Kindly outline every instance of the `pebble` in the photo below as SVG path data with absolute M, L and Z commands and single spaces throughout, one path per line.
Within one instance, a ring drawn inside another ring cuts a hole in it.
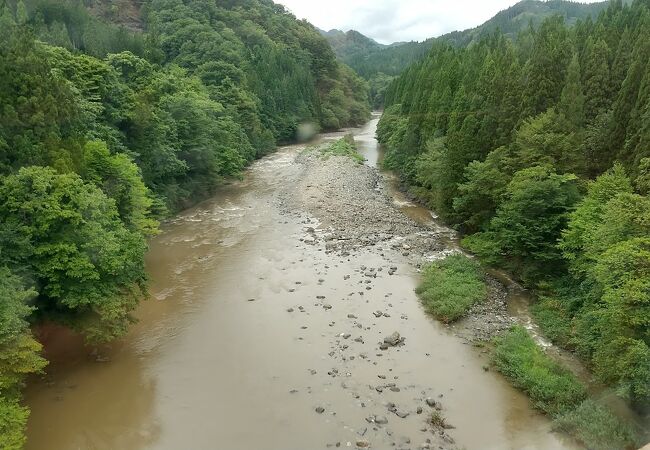
M 433 398 L 430 397 L 425 400 L 426 404 L 430 407 L 435 408 L 439 405 L 438 404 Z

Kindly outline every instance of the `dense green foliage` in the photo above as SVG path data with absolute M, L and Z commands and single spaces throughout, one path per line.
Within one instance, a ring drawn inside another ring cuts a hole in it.
M 38 308 L 40 313 L 55 316 L 59 313 L 65 313 L 66 321 L 74 319 L 74 324 L 81 327 L 90 339 L 101 340 L 123 335 L 129 322 L 129 315 L 142 295 L 145 280 L 143 256 L 146 247 L 143 234 L 137 230 L 130 230 L 120 217 L 114 200 L 93 184 L 85 182 L 76 173 L 58 174 L 53 168 L 35 167 L 21 168 L 18 173 L 5 177 L 0 188 L 0 218 L 5 232 L 12 238 L 12 243 L 2 239 L 2 260 L 27 280 L 32 280 L 39 290 Z
M 527 393 L 537 408 L 554 417 L 555 428 L 569 433 L 586 445 L 588 449 L 610 450 L 631 448 L 641 444 L 635 429 L 623 423 L 604 406 L 588 398 L 584 387 L 574 375 L 543 352 L 523 327 L 515 326 L 495 340 L 495 347 L 493 356 L 495 366 L 518 387 Z
M 327 128 L 358 124 L 368 118 L 367 86 L 346 67 L 337 62 L 328 44 L 309 23 L 301 22 L 270 1 L 216 3 L 206 0 L 185 4 L 179 1 L 153 1 L 145 6 L 145 35 L 97 20 L 82 4 L 73 1 L 23 0 L 1 4 L 0 57 L 0 205 L 0 263 L 11 267 L 28 285 L 36 286 L 38 314 L 78 326 L 91 339 L 108 339 L 124 333 L 133 308 L 145 289 L 143 262 L 146 238 L 157 231 L 155 217 L 188 205 L 211 193 L 224 177 L 236 176 L 250 160 L 271 150 L 277 142 L 293 140 L 299 123 L 313 122 Z M 53 37 L 52 30 L 61 28 L 61 36 Z
M 308 23 L 300 21 L 269 0 L 213 1 L 152 0 L 145 3 L 121 0 L 119 6 L 103 0 L 0 0 L 0 449 L 22 449 L 28 410 L 20 405 L 20 392 L 25 376 L 43 369 L 39 344 L 31 337 L 29 324 L 39 321 L 56 321 L 82 333 L 90 343 L 101 343 L 126 334 L 133 312 L 147 290 L 144 262 L 147 238 L 157 233 L 159 219 L 210 195 L 225 177 L 238 176 L 249 161 L 272 150 L 277 143 L 294 140 L 301 123 L 329 130 L 362 123 L 369 117 L 368 86 L 352 70 L 337 61 L 326 40 Z M 96 15 L 123 23 L 119 25 L 99 19 Z
M 31 290 L 25 290 L 19 278 L 6 267 L 0 267 L 0 424 L 0 449 L 17 450 L 21 448 L 24 442 L 24 431 L 29 411 L 19 404 L 20 392 L 25 376 L 31 373 L 39 372 L 44 366 L 45 362 L 39 355 L 41 347 L 39 343 L 35 341 L 31 335 L 27 319 L 32 310 L 27 303 L 36 293 Z
M 79 50 L 87 54 L 98 57 L 103 57 L 110 53 L 129 51 L 142 57 L 153 49 L 152 43 L 147 41 L 146 36 L 141 33 L 125 27 L 119 27 L 99 19 L 90 12 L 86 5 L 93 5 L 101 1 L 87 0 L 83 2 L 72 0 L 5 0 L 5 14 L 10 15 L 13 10 L 15 14 L 15 21 L 20 25 L 28 24 L 33 30 L 38 39 L 71 50 Z M 130 5 L 126 1 L 122 1 L 121 9 L 128 9 Z
M 475 28 L 462 31 L 455 31 L 440 37 L 444 40 L 455 45 L 466 46 L 477 42 L 493 33 L 497 30 L 509 37 L 515 38 L 519 32 L 531 25 L 537 26 L 549 17 L 562 16 L 567 24 L 573 24 L 580 20 L 584 20 L 590 17 L 594 18 L 608 6 L 608 2 L 604 1 L 592 3 L 585 3 L 568 0 L 550 0 L 546 1 L 534 0 L 522 0 L 514 5 L 501 11 L 485 23 Z
M 378 128 L 378 137 L 387 147 L 386 166 L 397 169 L 414 194 L 466 234 L 464 244 L 488 263 L 506 268 L 540 293 L 541 301 L 533 310 L 550 337 L 584 356 L 598 378 L 641 407 L 650 401 L 650 211 L 649 197 L 650 139 L 650 1 L 638 0 L 629 5 L 615 0 L 595 20 L 585 19 L 568 28 L 561 17 L 548 18 L 537 27 L 524 30 L 514 42 L 497 32 L 463 49 L 438 42 L 426 59 L 410 68 L 391 85 L 386 95 L 388 106 Z
M 556 417 L 554 424 L 555 428 L 573 435 L 589 449 L 598 450 L 608 450 L 623 449 L 640 446 L 644 443 L 639 439 L 638 434 L 631 426 L 623 423 L 605 407 L 592 400 L 586 399 L 575 409 Z
M 485 300 L 487 293 L 483 272 L 478 262 L 460 254 L 455 254 L 430 264 L 423 270 L 422 281 L 416 290 L 427 311 L 446 323 L 456 321 L 461 317 L 475 304 Z
M 522 326 L 516 326 L 496 339 L 494 354 L 494 363 L 498 370 L 513 381 L 516 386 L 527 392 L 537 408 L 551 415 L 557 415 L 571 410 L 586 397 L 585 389 L 577 379 L 567 370 L 547 357 Z
M 523 0 L 509 8 L 505 9 L 483 24 L 475 28 L 462 31 L 455 31 L 436 38 L 431 38 L 421 42 L 402 42 L 389 45 L 383 45 L 353 30 L 346 33 L 336 30 L 322 33 L 329 41 L 338 57 L 352 68 L 370 83 L 372 104 L 376 108 L 383 107 L 385 90 L 392 78 L 400 74 L 412 64 L 425 58 L 430 52 L 433 45 L 448 44 L 458 47 L 473 45 L 498 30 L 510 38 L 514 38 L 518 32 L 527 28 L 530 24 L 538 25 L 546 18 L 556 15 L 564 17 L 569 24 L 581 19 L 598 16 L 599 12 L 607 7 L 607 2 L 602 2 L 587 4 L 563 0 L 542 1 L 538 0 Z

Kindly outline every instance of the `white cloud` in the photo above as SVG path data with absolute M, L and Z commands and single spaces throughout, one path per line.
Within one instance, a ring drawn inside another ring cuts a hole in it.
M 390 43 L 398 41 L 422 40 L 456 30 L 461 30 L 477 26 L 494 16 L 498 12 L 516 3 L 517 0 L 346 0 L 274 0 L 285 6 L 299 18 L 306 19 L 319 28 L 327 30 L 334 28 L 345 30 L 354 29 L 383 43 Z

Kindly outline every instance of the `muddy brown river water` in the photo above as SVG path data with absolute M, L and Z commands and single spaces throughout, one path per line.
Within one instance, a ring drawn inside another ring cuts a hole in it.
M 358 440 L 366 440 L 374 449 L 419 448 L 429 440 L 432 448 L 454 448 L 425 422 L 430 409 L 424 399 L 430 397 L 440 403 L 457 449 L 574 449 L 576 445 L 550 430 L 550 422 L 531 408 L 529 401 L 496 373 L 483 370 L 489 363 L 486 355 L 425 314 L 414 292 L 419 273 L 399 254 L 360 251 L 344 257 L 308 242 L 308 228 L 319 226 L 319 218 L 300 211 L 286 214 L 277 197 L 302 168 L 293 161 L 304 146 L 288 146 L 253 164 L 243 180 L 222 188 L 213 198 L 185 212 L 163 227 L 163 233 L 152 241 L 147 261 L 152 297 L 137 310 L 138 323 L 124 339 L 100 349 L 85 348 L 78 337 L 56 328 L 42 332 L 50 362 L 47 375 L 29 385 L 25 396 L 31 409 L 27 450 L 239 450 L 300 450 L 355 447 Z M 380 154 L 375 135 L 377 116 L 363 128 L 352 130 L 369 165 L 376 165 Z M 414 219 L 429 220 L 430 212 L 411 204 L 395 192 L 395 204 Z M 405 345 L 380 352 L 377 343 L 395 330 L 406 338 Z M 366 279 L 362 265 L 375 271 L 370 290 L 360 290 Z M 402 418 L 387 409 L 391 402 L 408 417 Z M 374 416 L 388 419 L 384 425 L 367 421 Z M 393 276 L 386 273 L 391 265 L 398 268 Z M 372 313 L 379 310 L 387 313 L 379 319 Z M 342 134 L 323 135 L 330 140 Z

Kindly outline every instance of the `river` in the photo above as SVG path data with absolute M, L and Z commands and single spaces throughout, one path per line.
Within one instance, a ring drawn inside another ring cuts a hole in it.
M 25 398 L 32 411 L 28 426 L 27 450 L 211 450 L 299 450 L 354 446 L 361 438 L 376 448 L 419 448 L 429 440 L 433 449 L 450 444 L 425 423 L 429 410 L 422 400 L 431 397 L 441 404 L 446 421 L 455 427 L 447 431 L 460 449 L 575 449 L 575 444 L 550 430 L 550 421 L 532 408 L 528 400 L 495 372 L 485 370 L 489 362 L 485 352 L 471 346 L 424 313 L 414 292 L 419 275 L 406 259 L 391 262 L 398 268 L 394 276 L 386 276 L 387 260 L 377 253 L 360 251 L 344 258 L 310 242 L 309 231 L 320 226 L 319 218 L 298 212 L 287 215 L 277 194 L 288 187 L 302 168 L 294 159 L 305 147 L 293 144 L 252 164 L 242 180 L 223 187 L 213 198 L 185 212 L 163 226 L 163 232 L 151 241 L 147 262 L 152 297 L 137 310 L 138 322 L 124 339 L 99 349 L 84 347 L 78 336 L 54 327 L 43 331 L 42 336 L 50 363 L 46 376 L 29 384 Z M 378 115 L 364 127 L 351 130 L 370 166 L 376 166 L 381 154 L 375 137 Z M 393 200 L 403 212 L 417 220 L 430 220 L 431 213 L 409 202 L 392 187 Z M 378 353 L 376 341 L 395 329 L 406 337 L 405 346 Z M 364 266 L 377 269 L 367 296 L 353 295 L 364 279 Z M 390 402 L 409 415 L 402 419 L 386 409 Z M 368 417 L 387 418 L 388 424 L 369 423 Z M 342 132 L 323 135 L 320 139 L 329 140 L 342 136 Z M 372 315 L 377 309 L 392 312 L 378 319 Z

